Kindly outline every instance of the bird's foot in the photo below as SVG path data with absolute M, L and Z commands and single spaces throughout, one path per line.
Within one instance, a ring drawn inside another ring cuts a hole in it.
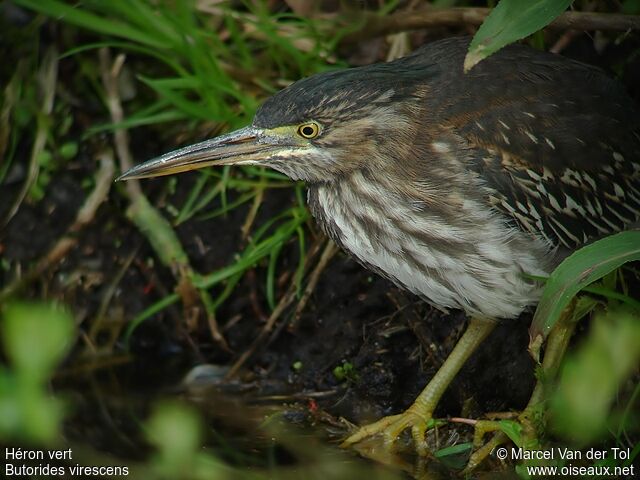
M 393 450 L 396 446 L 396 442 L 405 430 L 410 429 L 415 449 L 419 456 L 426 456 L 429 450 L 425 438 L 425 434 L 427 430 L 436 424 L 430 412 L 423 411 L 415 404 L 404 412 L 400 414 L 385 417 L 371 424 L 361 427 L 353 434 L 343 441 L 341 445 L 344 448 L 351 447 L 365 440 L 381 437 L 384 447 L 389 450 Z
M 414 405 L 401 414 L 385 417 L 371 424 L 361 427 L 340 445 L 344 448 L 355 447 L 361 454 L 380 460 L 397 453 L 399 441 L 404 430 L 410 430 L 412 440 L 415 451 L 420 457 L 428 457 L 430 450 L 426 438 L 426 431 L 439 425 L 439 421 L 433 419 L 431 413 L 420 409 L 419 405 Z M 473 422 L 474 430 L 473 451 L 468 460 L 467 465 L 461 473 L 471 473 L 489 457 L 498 446 L 510 442 L 510 438 L 505 432 L 505 420 L 500 421 L 492 420 L 479 420 Z M 509 421 L 513 429 L 518 432 L 520 442 L 530 448 L 537 444 L 537 437 L 532 433 L 530 423 L 524 411 L 517 418 Z M 486 442 L 485 437 L 490 434 L 494 435 Z
M 410 431 L 416 453 L 421 457 L 425 457 L 430 453 L 425 435 L 428 429 L 434 427 L 438 424 L 433 418 L 433 413 L 442 395 L 469 356 L 490 332 L 494 328 L 495 323 L 472 318 L 465 332 L 438 371 L 409 408 L 401 414 L 386 417 L 370 425 L 362 427 L 342 443 L 342 447 L 352 447 L 366 439 L 378 439 L 382 437 L 384 450 L 390 452 L 396 449 L 401 434 L 406 430 Z
M 507 442 L 509 440 L 507 436 L 502 430 L 499 422 L 490 420 L 478 420 L 474 426 L 474 437 L 473 444 L 474 448 L 472 453 L 469 458 L 463 473 L 471 473 L 489 456 L 490 456 L 496 447 Z M 485 443 L 484 439 L 487 434 L 492 432 L 496 432 L 489 441 Z
M 497 447 L 513 440 L 517 445 L 521 445 L 528 450 L 535 450 L 541 448 L 537 431 L 530 417 L 532 413 L 533 409 L 526 409 L 513 420 L 509 420 L 508 426 L 504 421 L 486 420 L 480 420 L 475 423 L 474 428 L 474 441 L 473 439 L 474 450 L 470 456 L 466 467 L 462 473 L 469 473 L 476 469 L 486 458 L 492 454 Z M 485 443 L 484 438 L 488 433 L 493 433 L 493 437 Z M 513 435 L 518 436 L 516 441 L 504 432 L 511 431 Z

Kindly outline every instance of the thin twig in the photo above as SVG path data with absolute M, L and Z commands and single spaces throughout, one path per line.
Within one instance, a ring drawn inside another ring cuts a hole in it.
M 231 367 L 225 376 L 225 380 L 232 378 L 245 363 L 254 353 L 267 337 L 273 328 L 277 320 L 288 306 L 292 303 L 295 298 L 296 289 L 294 283 L 292 283 L 288 291 L 281 299 L 258 335 L 251 344 L 240 356 Z
M 121 124 L 124 119 L 124 115 L 119 92 L 118 79 L 126 58 L 125 54 L 119 54 L 112 64 L 110 54 L 108 49 L 102 47 L 99 51 L 100 68 L 103 86 L 105 89 L 106 96 L 105 100 L 112 120 L 114 124 Z M 124 128 L 115 128 L 113 132 L 114 141 L 117 157 L 119 162 L 120 170 L 124 172 L 133 166 L 132 156 L 129 147 L 129 140 L 128 131 Z M 138 180 L 131 180 L 126 182 L 125 186 L 132 202 L 138 197 L 143 195 Z
M 296 281 L 293 277 L 287 291 L 278 303 L 258 335 L 251 344 L 238 358 L 231 367 L 225 376 L 225 380 L 232 378 L 253 354 L 263 345 L 265 341 L 270 342 L 274 340 L 273 336 L 269 338 L 278 320 L 284 312 L 287 307 L 293 302 L 296 296 Z M 337 249 L 332 242 L 328 241 L 322 256 L 319 260 L 310 277 L 309 284 L 304 292 L 309 296 L 313 290 L 324 267 Z M 309 267 L 320 248 L 317 246 L 312 248 L 306 258 L 306 266 Z M 297 305 L 301 312 L 304 306 Z M 333 253 L 331 250 L 330 245 L 334 245 Z
M 266 177 L 261 177 L 259 181 L 261 183 L 256 187 L 256 194 L 246 218 L 246 219 L 241 228 L 242 242 L 246 243 L 249 237 L 251 230 L 253 224 L 257 215 L 259 209 L 262 204 L 264 198 L 264 194 L 266 181 Z
M 273 330 L 278 319 L 295 298 L 297 289 L 296 286 L 295 276 L 294 275 L 286 292 L 277 305 L 265 323 L 260 333 L 252 343 L 240 356 L 232 366 L 225 376 L 225 380 L 232 378 L 237 372 L 255 352 L 265 341 Z M 319 251 L 319 243 L 315 243 L 310 249 L 305 259 L 305 268 L 308 268 Z
M 297 306 L 292 320 L 289 325 L 289 330 L 294 330 L 296 327 L 299 321 L 303 311 L 308 301 L 316 287 L 322 273 L 331 259 L 336 253 L 338 250 L 337 246 L 330 239 L 326 239 L 324 248 L 320 258 L 316 266 L 310 275 L 309 280 L 301 298 L 300 299 Z
M 97 343 L 97 339 L 98 335 L 101 331 L 106 314 L 112 299 L 117 292 L 117 288 L 127 271 L 133 262 L 140 247 L 136 246 L 129 254 L 118 270 L 116 274 L 107 287 L 101 298 L 99 307 L 94 319 L 90 325 L 88 337 L 92 350 Z M 112 350 L 113 345 L 111 343 L 107 348 L 108 352 Z M 112 335 L 112 339 L 114 342 L 118 335 Z
M 461 417 L 452 417 L 448 418 L 448 421 L 452 423 L 459 423 L 474 426 L 478 423 L 478 419 L 472 419 Z
M 26 75 L 27 67 L 27 60 L 23 58 L 18 63 L 9 82 L 8 82 L 3 91 L 2 104 L 0 111 L 0 168 L 4 168 L 5 162 L 9 162 L 9 158 L 4 157 L 8 150 L 11 134 L 13 124 L 12 120 L 13 112 L 21 98 L 21 94 Z
M 553 45 L 549 50 L 550 53 L 560 54 L 563 50 L 567 48 L 572 41 L 582 35 L 582 31 L 570 29 L 563 33 L 560 37 Z
M 5 218 L 2 222 L 2 226 L 6 226 L 16 213 L 38 176 L 39 170 L 38 158 L 45 149 L 51 125 L 50 119 L 53 108 L 55 96 L 59 61 L 58 52 L 54 47 L 50 47 L 45 54 L 43 62 L 38 72 L 39 90 L 43 100 L 39 111 L 36 117 L 37 121 L 37 125 L 29 162 L 27 176 L 22 187 L 8 211 Z
M 277 402 L 281 403 L 286 402 L 313 399 L 320 399 L 334 396 L 341 391 L 338 389 L 330 389 L 332 390 L 318 391 L 304 391 L 281 395 L 271 395 L 259 396 L 252 400 L 259 402 Z
M 560 54 L 574 39 L 580 36 L 584 32 L 577 30 L 573 29 L 569 29 L 560 36 L 560 37 L 549 50 L 552 53 Z M 582 6 L 582 12 L 594 12 L 597 6 L 596 1 L 592 1 Z
M 366 39 L 406 31 L 436 27 L 470 25 L 479 26 L 491 12 L 490 8 L 458 7 L 456 8 L 435 9 L 431 8 L 415 11 L 397 13 L 387 16 L 379 16 L 375 14 L 366 14 L 363 26 L 360 30 L 347 35 L 342 38 L 341 43 L 346 44 L 356 43 Z M 600 30 L 609 30 L 620 31 L 640 29 L 640 16 L 590 12 L 572 12 L 564 12 L 547 27 L 552 29 Z
M 84 374 L 90 373 L 99 370 L 104 370 L 126 364 L 131 363 L 134 358 L 134 356 L 128 353 L 124 354 L 117 354 L 102 356 L 96 355 L 88 358 L 80 362 L 75 362 L 69 367 L 58 370 L 55 374 L 55 379 L 75 378 L 76 379 L 80 377 Z
M 221 334 L 212 307 L 213 303 L 207 291 L 193 286 L 198 275 L 190 265 L 189 259 L 172 227 L 156 208 L 152 206 L 144 194 L 137 180 L 128 180 L 125 187 L 131 204 L 127 210 L 127 215 L 149 242 L 162 263 L 171 269 L 177 281 L 176 290 L 181 298 L 186 315 L 197 311 L 195 303 L 198 297 L 206 310 L 207 322 L 213 338 L 222 348 L 228 350 L 227 342 Z M 121 124 L 125 119 L 119 92 L 118 79 L 126 58 L 122 53 L 112 62 L 108 48 L 100 48 L 99 53 L 100 67 L 103 85 L 105 89 L 107 106 L 114 124 Z M 114 128 L 114 141 L 121 172 L 133 167 L 133 157 L 130 150 L 128 132 L 124 127 Z

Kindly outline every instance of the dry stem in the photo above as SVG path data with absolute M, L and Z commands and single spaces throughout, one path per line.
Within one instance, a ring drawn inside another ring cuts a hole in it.
M 340 43 L 347 44 L 356 43 L 366 39 L 406 31 L 437 27 L 468 25 L 479 26 L 490 13 L 492 9 L 486 8 L 459 7 L 455 8 L 435 9 L 431 8 L 407 12 L 401 12 L 386 16 L 380 16 L 373 14 L 366 14 L 363 27 L 359 30 L 343 37 Z M 632 15 L 569 11 L 562 14 L 547 26 L 554 29 L 599 30 L 611 30 L 620 31 L 640 29 L 640 16 Z
M 224 348 L 229 349 L 219 330 L 215 316 L 210 307 L 212 302 L 207 292 L 196 288 L 193 280 L 198 276 L 190 265 L 188 257 L 171 225 L 149 201 L 143 193 L 137 180 L 128 180 L 125 187 L 131 204 L 127 210 L 126 214 L 148 240 L 161 262 L 172 270 L 177 280 L 177 291 L 181 298 L 186 316 L 198 308 L 195 304 L 198 297 L 206 309 L 207 322 L 214 340 Z M 102 48 L 99 52 L 101 75 L 106 94 L 106 101 L 112 120 L 115 124 L 122 124 L 124 117 L 118 86 L 118 78 L 126 57 L 120 53 L 112 63 L 108 48 Z M 129 169 L 133 164 L 132 157 L 129 146 L 129 138 L 127 130 L 123 128 L 116 128 L 113 135 L 121 172 Z

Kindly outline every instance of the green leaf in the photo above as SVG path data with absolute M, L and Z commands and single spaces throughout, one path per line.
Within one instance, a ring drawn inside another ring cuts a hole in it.
M 622 5 L 622 13 L 629 15 L 636 15 L 640 14 L 640 0 L 625 0 Z
M 468 71 L 479 62 L 510 43 L 528 36 L 552 22 L 558 16 L 562 13 L 572 4 L 573 0 L 501 0 L 485 20 L 473 38 L 464 62 L 464 71 Z
M 30 384 L 36 384 L 46 380 L 68 351 L 73 341 L 74 322 L 69 314 L 58 308 L 42 304 L 13 304 L 6 308 L 3 321 L 3 338 L 5 350 L 16 371 Z
M 78 143 L 74 142 L 67 142 L 61 146 L 58 153 L 66 160 L 70 160 L 76 157 L 78 150 Z
M 443 448 L 433 453 L 436 458 L 442 458 L 448 456 L 461 454 L 465 454 L 469 452 L 473 449 L 473 444 L 470 442 L 467 442 L 458 444 Z
M 523 447 L 522 428 L 523 428 L 521 424 L 515 421 L 511 420 L 501 420 L 497 423 L 499 423 L 500 430 L 507 435 L 516 446 Z
M 185 473 L 194 462 L 196 456 L 200 448 L 202 437 L 202 426 L 196 412 L 189 408 L 174 402 L 162 402 L 155 410 L 148 422 L 146 431 L 148 440 L 157 448 L 158 453 L 154 461 L 162 472 L 164 478 L 183 478 Z
M 558 385 L 554 392 L 550 402 L 552 425 L 553 429 L 566 438 L 586 444 L 607 433 L 611 408 L 619 388 L 634 371 L 640 359 L 640 315 L 627 310 L 615 310 L 596 316 L 588 336 L 571 356 L 565 360 Z
M 534 344 L 540 345 L 560 317 L 563 311 L 578 292 L 592 283 L 600 279 L 615 269 L 628 262 L 640 260 L 640 230 L 629 230 L 602 239 L 580 249 L 568 257 L 556 268 L 547 281 L 530 329 L 530 350 Z
M 434 452 L 434 456 L 440 460 L 445 465 L 450 468 L 457 469 L 463 469 L 467 463 L 469 455 L 473 449 L 473 443 L 469 442 L 452 445 L 441 449 Z
M 6 354 L 11 364 L 11 370 L 0 369 L 0 437 L 19 438 L 32 442 L 52 442 L 58 434 L 65 410 L 64 404 L 60 399 L 50 397 L 46 389 L 46 383 L 57 365 L 67 353 L 73 341 L 74 322 L 71 316 L 59 308 L 44 304 L 27 304 L 17 303 L 8 305 L 5 310 L 1 325 L 2 337 Z

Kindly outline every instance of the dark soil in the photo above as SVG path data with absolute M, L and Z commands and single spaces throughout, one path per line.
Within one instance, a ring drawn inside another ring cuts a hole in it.
M 232 296 L 218 312 L 218 320 L 231 351 L 226 351 L 213 341 L 204 319 L 186 326 L 179 305 L 167 308 L 137 328 L 127 346 L 122 335 L 126 322 L 149 305 L 174 290 L 174 276 L 154 261 L 150 247 L 124 216 L 125 205 L 116 185 L 108 202 L 100 207 L 96 220 L 79 235 L 79 245 L 61 264 L 37 280 L 26 292 L 30 298 L 57 298 L 72 309 L 83 332 L 88 331 L 106 293 L 131 255 L 135 257 L 119 281 L 107 309 L 100 342 L 92 353 L 81 341 L 54 384 L 76 400 L 76 412 L 66 427 L 69 438 L 128 458 L 140 455 L 129 447 L 141 437 L 132 419 L 146 414 L 149 399 L 181 392 L 203 406 L 202 396 L 215 395 L 221 411 L 212 415 L 212 425 L 220 425 L 225 415 L 254 417 L 252 410 L 241 405 L 276 405 L 285 410 L 289 423 L 321 426 L 320 432 L 335 440 L 347 431 L 340 417 L 359 424 L 407 408 L 449 353 L 466 323 L 461 312 L 441 313 L 361 267 L 341 252 L 330 262 L 295 329 L 286 328 L 293 308 L 282 318 L 275 331 L 232 381 L 223 381 L 215 375 L 185 387 L 179 382 L 195 365 L 212 364 L 224 371 L 257 337 L 269 311 L 264 297 L 265 265 L 259 265 L 241 281 Z M 534 363 L 526 351 L 530 313 L 517 320 L 502 323 L 467 363 L 441 401 L 436 413 L 438 417 L 457 416 L 478 417 L 487 412 L 515 411 L 525 406 L 534 385 Z M 23 269 L 41 257 L 65 231 L 87 194 L 81 183 L 93 167 L 88 153 L 82 154 L 72 169 L 57 172 L 48 186 L 44 201 L 23 203 L 18 213 L 0 235 L 0 253 L 12 266 L 11 272 L 0 270 L 0 283 L 11 281 L 19 265 Z M 208 221 L 191 220 L 176 229 L 196 269 L 205 273 L 227 265 L 241 245 L 240 228 L 246 217 L 247 207 L 237 209 L 225 217 Z M 575 41 L 565 54 L 612 69 L 638 47 L 630 42 L 608 47 L 604 55 L 595 54 L 587 37 Z M 187 193 L 193 178 L 179 182 L 174 196 L 164 194 L 165 180 L 142 183 L 144 191 L 161 206 L 175 203 Z M 295 201 L 290 190 L 268 191 L 256 222 L 257 226 Z M 640 97 L 640 61 L 625 65 L 623 80 L 637 101 Z M 297 245 L 285 245 L 281 270 L 295 269 Z M 3 185 L 0 210 L 4 210 L 20 186 L 19 173 L 14 184 Z M 352 374 L 339 381 L 333 370 L 347 362 L 353 366 Z M 472 432 L 469 427 L 457 426 L 458 439 L 468 440 Z M 158 146 L 139 155 L 144 159 L 162 151 Z M 242 438 L 242 428 L 227 426 Z M 319 239 L 311 226 L 309 237 Z
M 281 327 L 250 360 L 233 381 L 220 383 L 220 378 L 213 378 L 211 390 L 240 396 L 247 403 L 283 405 L 291 422 L 307 425 L 319 421 L 327 426 L 327 435 L 336 439 L 346 432 L 346 426 L 336 427 L 340 416 L 358 424 L 403 410 L 412 402 L 447 355 L 466 323 L 461 312 L 441 313 L 366 270 L 341 252 L 330 262 L 294 331 L 286 327 L 290 317 L 284 316 Z M 120 280 L 110 307 L 98 355 L 91 355 L 79 345 L 55 384 L 61 389 L 74 391 L 79 413 L 69 424 L 69 435 L 77 441 L 89 441 L 96 447 L 130 457 L 130 435 L 136 436 L 135 429 L 121 418 L 124 403 L 143 416 L 147 405 L 142 399 L 178 392 L 181 379 L 194 366 L 204 364 L 227 365 L 248 347 L 262 328 L 266 311 L 263 288 L 264 268 L 258 266 L 253 275 L 247 275 L 217 316 L 221 325 L 236 319 L 223 333 L 232 352 L 226 352 L 213 342 L 204 321 L 190 327 L 183 324 L 181 308 L 174 306 L 142 324 L 134 333 L 128 347 L 119 339 L 111 349 L 111 330 L 121 331 L 125 321 L 172 290 L 173 278 L 166 269 L 145 262 L 153 255 L 143 238 L 123 217 L 117 201 L 101 206 L 97 220 L 80 234 L 79 245 L 57 268 L 38 280 L 29 295 L 61 299 L 72 307 L 87 331 L 106 290 L 133 251 L 137 256 Z M 437 416 L 460 415 L 478 416 L 485 412 L 523 408 L 534 384 L 533 362 L 526 352 L 528 317 L 502 324 L 468 362 L 438 406 Z M 65 230 L 85 196 L 79 184 L 82 177 L 65 172 L 51 184 L 44 200 L 34 204 L 25 203 L 4 232 L 2 242 L 5 258 L 25 265 L 41 256 Z M 207 272 L 225 265 L 240 243 L 239 229 L 247 213 L 242 207 L 222 220 L 188 222 L 177 230 L 194 264 Z M 259 217 L 267 218 L 294 200 L 289 192 L 269 191 Z M 332 372 L 345 361 L 353 365 L 353 375 L 340 382 Z M 110 428 L 105 428 L 106 419 L 93 415 L 98 404 L 103 404 Z M 189 387 L 188 392 L 206 390 L 206 378 Z M 290 245 L 290 258 L 295 261 L 296 245 Z M 471 428 L 462 428 L 464 436 L 471 434 Z M 199 244 L 216 246 L 202 251 Z

